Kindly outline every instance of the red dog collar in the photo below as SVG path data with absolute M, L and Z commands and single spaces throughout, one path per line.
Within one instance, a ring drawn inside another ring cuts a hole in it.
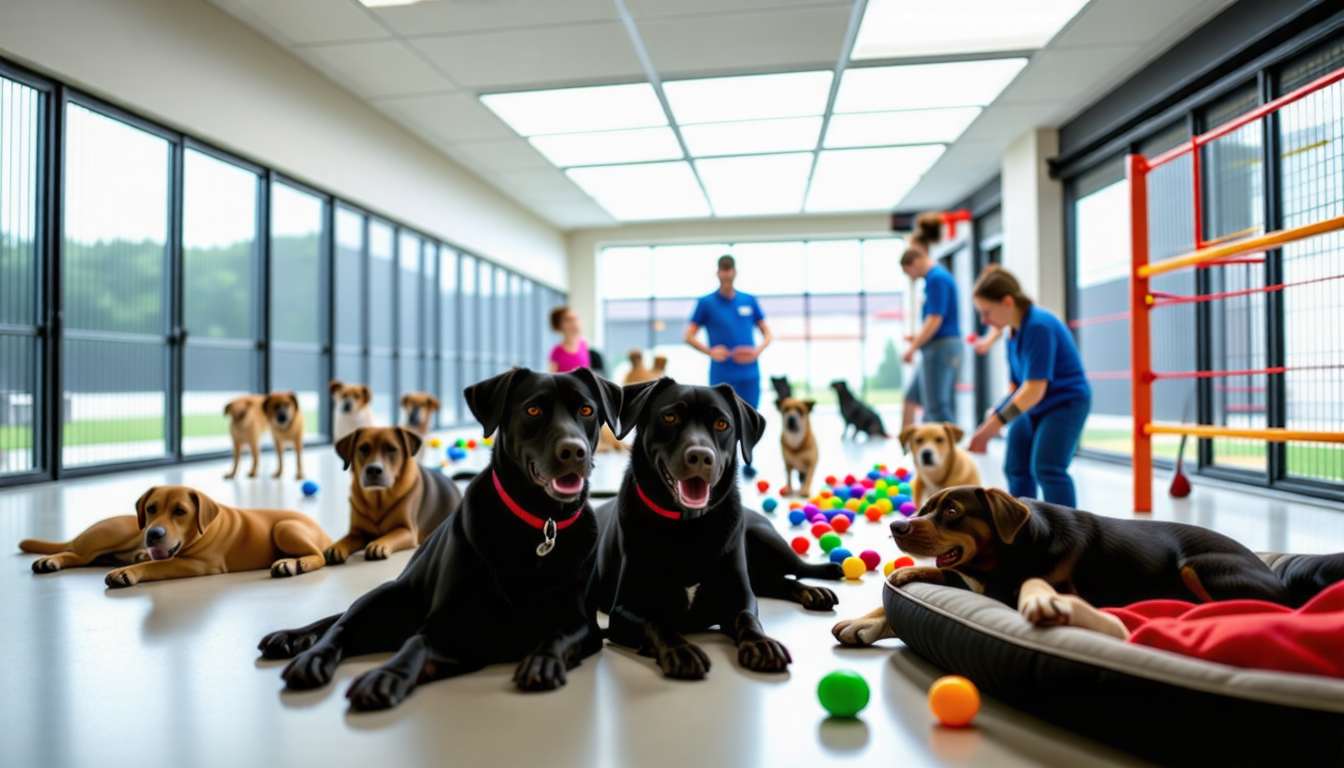
M 497 473 L 492 468 L 492 478 L 495 489 L 506 506 L 512 513 L 532 527 L 543 531 L 544 541 L 536 547 L 537 556 L 544 556 L 548 554 L 554 549 L 556 540 L 556 533 L 574 523 L 582 514 L 586 506 L 586 500 L 570 518 L 558 522 L 553 519 L 543 519 L 527 512 L 508 495 L 498 477 Z
M 668 510 L 654 503 L 636 483 L 636 489 L 640 499 L 650 510 L 663 517 L 675 520 L 679 520 L 682 513 Z

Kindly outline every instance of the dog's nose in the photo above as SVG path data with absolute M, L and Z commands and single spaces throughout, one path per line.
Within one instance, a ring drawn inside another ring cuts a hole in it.
M 344 401 L 342 405 L 342 410 L 347 413 L 351 412 L 353 408 L 353 404 L 348 401 Z
M 583 441 L 576 438 L 566 438 L 557 442 L 555 450 L 555 457 L 561 461 L 583 460 L 587 454 L 588 448 L 587 444 Z
M 365 467 L 364 470 L 365 475 L 369 477 L 380 477 L 383 472 L 383 468 L 377 464 L 372 464 Z
M 712 449 L 705 447 L 690 447 L 685 450 L 684 459 L 687 464 L 692 467 L 700 467 L 709 468 L 713 466 L 715 457 Z
M 145 535 L 146 541 L 151 543 L 159 541 L 166 536 L 166 529 L 161 526 L 156 525 L 148 529 Z
M 907 520 L 896 520 L 891 523 L 890 528 L 894 536 L 898 537 L 906 535 L 911 530 L 911 523 Z

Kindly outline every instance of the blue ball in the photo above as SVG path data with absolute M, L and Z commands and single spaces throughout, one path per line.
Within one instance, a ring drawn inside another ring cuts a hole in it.
M 832 519 L 838 514 L 840 514 L 840 511 L 835 509 L 829 509 L 822 513 L 825 517 L 828 522 Z
M 854 485 L 849 488 L 849 498 L 861 499 L 866 493 L 867 489 L 860 485 Z
M 302 484 L 301 489 L 304 496 L 309 497 L 316 495 L 319 491 L 319 487 L 317 483 L 311 480 L 307 480 Z
M 749 479 L 755 477 L 758 473 L 756 469 L 750 464 L 747 464 L 743 466 L 741 471 L 743 476 Z
M 912 501 L 911 497 L 904 494 L 900 494 L 892 499 L 893 506 L 898 509 L 903 504 Z
M 882 473 L 878 470 L 873 470 L 867 473 L 867 477 L 875 481 L 882 477 Z
M 792 525 L 800 525 L 808 518 L 801 509 L 795 509 L 789 512 L 789 520 Z
M 762 503 L 763 510 L 768 513 L 773 513 L 778 505 L 778 501 L 772 498 L 767 498 Z
M 844 510 L 840 510 L 839 513 L 843 515 L 849 519 L 850 523 L 854 522 L 856 515 L 853 511 L 846 509 Z
M 846 559 L 853 556 L 849 550 L 845 548 L 836 548 L 830 552 L 829 557 L 831 563 L 841 564 Z
M 448 454 L 449 459 L 453 461 L 459 461 L 465 458 L 467 454 L 465 450 L 457 446 L 449 447 Z

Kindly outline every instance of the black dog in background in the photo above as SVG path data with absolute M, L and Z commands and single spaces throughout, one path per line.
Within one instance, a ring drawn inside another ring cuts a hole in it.
M 850 427 L 854 428 L 853 436 L 857 437 L 858 432 L 862 431 L 870 437 L 889 437 L 879 416 L 874 409 L 857 399 L 850 391 L 845 381 L 841 380 L 832 381 L 830 386 L 836 391 L 842 416 L 845 422 L 845 429 L 842 437 L 848 434 Z
M 793 600 L 812 610 L 830 610 L 838 601 L 831 590 L 804 585 L 786 575 L 839 579 L 843 575 L 835 564 L 811 565 L 803 563 L 762 515 L 742 509 L 738 491 L 736 455 L 739 445 L 747 462 L 764 429 L 764 418 L 734 393 L 730 386 L 692 387 L 666 378 L 625 387 L 621 436 L 637 426 L 637 437 L 618 498 L 597 508 L 602 531 L 595 582 L 599 608 L 611 615 L 607 638 L 654 657 L 667 677 L 702 679 L 711 665 L 704 652 L 679 634 L 706 630 L 716 625 L 737 644 L 739 664 L 757 672 L 783 672 L 792 660 L 786 648 L 766 635 L 757 615 L 756 595 Z
M 777 395 L 777 399 L 786 399 L 792 397 L 792 390 L 791 385 L 786 377 L 771 377 L 770 381 Z
M 520 660 L 512 679 L 521 690 L 550 690 L 566 684 L 566 671 L 601 648 L 602 640 L 586 590 L 595 562 L 598 526 L 587 498 L 593 452 L 603 423 L 619 430 L 620 387 L 583 369 L 567 374 L 541 374 L 518 368 L 465 389 L 466 401 L 487 435 L 498 432 L 489 470 L 471 480 L 458 510 L 417 549 L 402 575 L 362 596 L 346 612 L 302 628 L 271 633 L 259 644 L 265 658 L 294 658 L 281 674 L 290 690 L 325 686 L 344 657 L 396 650 L 389 662 L 356 678 L 346 694 L 355 710 L 395 707 L 419 684 L 476 670 L 488 664 Z

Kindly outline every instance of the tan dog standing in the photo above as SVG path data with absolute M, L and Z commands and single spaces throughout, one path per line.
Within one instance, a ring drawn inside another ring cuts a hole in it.
M 424 440 L 427 440 L 434 421 L 434 417 L 441 408 L 440 401 L 433 395 L 423 392 L 410 392 L 404 394 L 401 399 L 401 406 L 403 410 L 402 426 L 417 434 L 422 439 L 422 445 L 415 455 L 416 460 L 420 460 L 425 452 Z
M 272 478 L 280 478 L 283 472 L 284 444 L 292 444 L 295 452 L 297 469 L 296 479 L 305 479 L 302 464 L 302 455 L 304 436 L 304 418 L 296 394 L 291 391 L 276 391 L 266 396 L 262 404 L 262 410 L 266 417 L 272 434 L 278 465 Z
M 273 577 L 288 577 L 325 566 L 324 550 L 331 540 L 314 520 L 300 512 L 281 510 L 240 509 L 219 504 L 202 492 L 183 486 L 150 487 L 136 503 L 136 516 L 118 516 L 96 523 L 70 542 L 60 543 L 26 540 L 19 545 L 23 551 L 51 555 L 33 563 L 33 570 L 39 574 L 85 565 L 136 563 L 110 572 L 104 581 L 111 588 L 130 587 L 140 582 L 192 577 L 248 570 L 270 569 Z
M 781 446 L 786 472 L 782 493 L 789 495 L 794 492 L 791 486 L 792 473 L 797 472 L 799 479 L 799 493 L 804 497 L 810 497 L 810 490 L 818 460 L 818 450 L 816 441 L 810 426 L 810 414 L 815 404 L 814 400 L 804 400 L 789 397 L 777 399 L 776 404 L 783 418 L 783 428 L 781 438 Z
M 942 489 L 966 485 L 979 486 L 981 482 L 978 469 L 967 453 L 956 445 L 964 435 L 963 430 L 949 422 L 908 426 L 902 430 L 899 440 L 903 448 L 914 456 L 915 477 L 910 483 L 913 503 L 918 507 L 922 506 L 925 500 Z
M 422 443 L 419 436 L 403 427 L 374 427 L 357 429 L 337 443 L 336 450 L 347 469 L 354 468 L 350 490 L 351 524 L 349 533 L 326 550 L 326 563 L 333 565 L 345 562 L 351 554 L 363 549 L 367 560 L 384 559 L 396 551 L 417 547 L 456 509 L 462 497 L 454 482 L 439 472 L 422 468 L 413 460 Z
M 252 458 L 252 467 L 247 477 L 255 478 L 258 472 L 261 437 L 267 428 L 267 420 L 262 411 L 262 404 L 265 399 L 265 395 L 245 395 L 230 401 L 224 408 L 224 415 L 230 418 L 229 430 L 233 445 L 233 464 L 225 479 L 233 479 L 236 475 L 244 444 L 249 448 Z
M 621 385 L 626 386 L 631 384 L 654 380 L 665 376 L 667 360 L 666 356 L 659 355 L 654 358 L 654 368 L 649 368 L 644 365 L 642 351 L 633 348 L 628 354 L 631 364 L 631 368 L 624 378 Z
M 348 384 L 334 378 L 329 385 L 329 392 L 333 401 L 333 440 L 337 441 L 357 428 L 376 425 L 371 407 L 372 393 L 367 385 L 359 384 Z

